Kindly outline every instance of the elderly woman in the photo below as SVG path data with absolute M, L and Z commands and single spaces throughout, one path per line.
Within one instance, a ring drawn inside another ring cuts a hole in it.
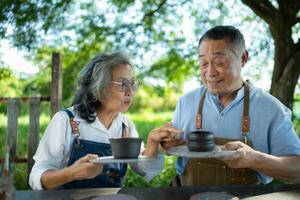
M 111 155 L 111 148 L 109 142 L 109 138 L 123 137 L 138 137 L 138 134 L 131 120 L 121 113 L 127 111 L 133 100 L 135 92 L 138 87 L 138 83 L 135 79 L 133 70 L 133 66 L 127 57 L 121 53 L 114 53 L 112 54 L 101 54 L 92 59 L 88 65 L 81 71 L 78 82 L 79 87 L 73 102 L 73 106 L 65 110 L 55 114 L 47 128 L 41 140 L 34 158 L 35 162 L 31 172 L 29 182 L 32 188 L 36 190 L 60 188 L 66 189 L 75 188 L 116 187 L 120 187 L 122 178 L 126 174 L 127 164 L 100 164 L 88 162 L 100 156 L 107 156 Z M 160 172 L 164 166 L 163 156 L 158 153 L 158 147 L 160 142 L 167 141 L 172 141 L 180 131 L 167 124 L 154 130 L 148 135 L 147 144 L 147 148 L 142 147 L 141 154 L 151 156 L 157 158 L 150 162 L 141 162 L 130 165 L 135 172 L 143 176 L 148 181 Z

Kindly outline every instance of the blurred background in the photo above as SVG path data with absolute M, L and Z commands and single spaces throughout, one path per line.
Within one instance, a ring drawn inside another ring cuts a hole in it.
M 126 114 L 132 119 L 145 143 L 150 130 L 172 120 L 173 111 L 180 96 L 197 87 L 201 84 L 199 73 L 197 50 L 198 41 L 202 34 L 214 25 L 232 25 L 240 29 L 245 37 L 247 48 L 250 54 L 250 59 L 243 71 L 243 79 L 250 79 L 257 86 L 274 95 L 293 111 L 293 119 L 298 135 L 300 131 L 300 86 L 299 82 L 300 64 L 300 1 L 296 0 L 276 1 L 226 0 L 228 1 L 212 0 L 75 0 L 0 0 L 0 97 L 49 96 L 51 89 L 51 77 L 52 53 L 57 52 L 61 55 L 63 82 L 62 108 L 69 107 L 76 89 L 76 80 L 79 72 L 93 56 L 101 52 L 124 51 L 129 55 L 137 66 L 136 73 L 141 85 L 136 95 L 135 101 Z M 165 170 L 148 184 L 140 177 L 129 171 L 123 187 L 162 186 L 167 186 L 175 174 L 174 163 L 175 157 L 167 156 L 165 164 Z M 22 106 L 19 119 L 18 142 L 17 154 L 26 157 L 28 124 L 28 107 Z M 3 158 L 7 123 L 5 103 L 0 103 L 0 153 Z M 17 189 L 27 189 L 26 176 L 26 164 L 16 164 L 14 172 L 15 184 Z M 40 138 L 51 118 L 49 103 L 44 102 L 41 109 L 40 122 Z

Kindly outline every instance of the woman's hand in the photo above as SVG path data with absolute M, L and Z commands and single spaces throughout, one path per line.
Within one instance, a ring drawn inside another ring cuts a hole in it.
M 41 179 L 41 181 L 43 188 L 48 189 L 54 189 L 62 185 L 70 182 L 75 180 L 90 179 L 95 177 L 101 173 L 103 169 L 103 165 L 92 163 L 88 161 L 98 158 L 97 157 L 99 156 L 91 154 L 89 154 L 77 160 L 73 165 L 59 170 L 48 170 L 43 173 Z
M 148 155 L 154 157 L 157 155 L 159 144 L 162 142 L 172 142 L 177 140 L 178 142 L 178 139 L 182 133 L 182 131 L 172 126 L 171 123 L 166 123 L 166 124 L 159 128 L 157 128 L 151 131 L 148 136 L 147 143 L 147 147 L 143 153 L 144 155 Z
M 101 173 L 103 169 L 103 165 L 98 164 L 90 162 L 88 161 L 98 158 L 98 156 L 93 154 L 89 154 L 85 156 L 76 161 L 74 164 L 69 167 L 71 172 L 72 178 L 74 180 L 92 179 Z

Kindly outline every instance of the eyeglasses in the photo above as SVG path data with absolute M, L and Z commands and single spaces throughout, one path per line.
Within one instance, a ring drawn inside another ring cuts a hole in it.
M 139 84 L 140 83 L 136 80 L 130 81 L 127 79 L 123 79 L 120 81 L 111 81 L 109 82 L 115 84 L 119 85 L 119 91 L 121 92 L 125 92 L 129 90 L 129 87 L 132 89 L 130 90 L 137 91 Z

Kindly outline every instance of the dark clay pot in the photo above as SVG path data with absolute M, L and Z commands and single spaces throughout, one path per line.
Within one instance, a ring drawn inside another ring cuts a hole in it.
M 140 138 L 112 138 L 108 140 L 111 142 L 112 151 L 112 155 L 113 155 L 115 159 L 133 159 L 138 158 L 139 154 L 140 154 L 140 150 L 142 139 Z
M 213 150 L 215 146 L 213 133 L 208 131 L 195 131 L 187 134 L 187 146 L 190 151 L 204 152 Z
M 214 138 L 213 134 L 211 133 L 213 132 L 205 131 L 194 131 L 187 134 L 187 137 L 188 141 L 212 141 Z

